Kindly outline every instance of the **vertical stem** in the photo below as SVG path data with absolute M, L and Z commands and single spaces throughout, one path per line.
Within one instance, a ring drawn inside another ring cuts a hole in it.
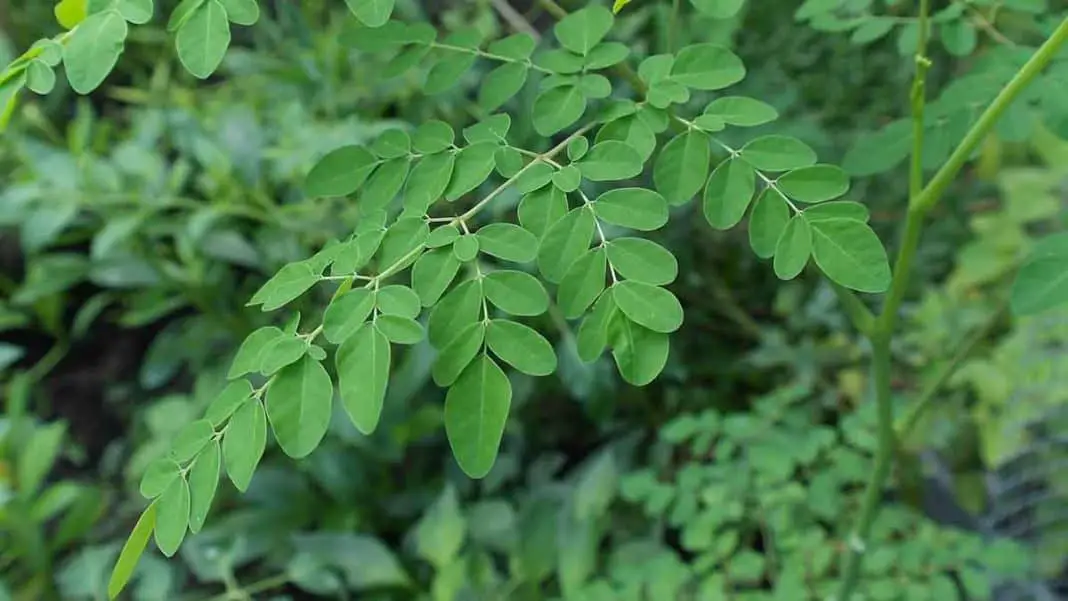
M 917 43 L 917 51 L 915 56 L 916 70 L 912 86 L 910 98 L 912 118 L 913 148 L 911 157 L 909 187 L 909 197 L 911 202 L 921 194 L 923 185 L 923 159 L 925 88 L 926 74 L 931 62 L 926 56 L 926 50 L 929 32 L 928 14 L 929 10 L 929 0 L 920 0 L 919 17 L 919 35 Z
M 677 34 L 680 9 L 680 0 L 672 0 L 672 3 L 667 32 L 667 53 L 674 53 L 676 48 L 677 40 Z

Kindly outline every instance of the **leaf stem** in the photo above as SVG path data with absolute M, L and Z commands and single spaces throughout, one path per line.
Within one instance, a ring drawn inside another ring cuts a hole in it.
M 429 42 L 428 47 L 435 48 L 460 53 L 470 54 L 484 58 L 504 63 L 510 63 L 521 64 L 533 70 L 548 74 L 554 74 L 555 72 L 551 70 L 535 64 L 530 59 L 516 59 L 484 51 L 477 48 L 470 48 L 435 42 Z

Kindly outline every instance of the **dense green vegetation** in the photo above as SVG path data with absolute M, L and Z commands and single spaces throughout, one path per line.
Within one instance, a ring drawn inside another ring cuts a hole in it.
M 0 599 L 683 600 L 977 600 L 1055 582 L 1068 568 L 1068 532 L 1059 513 L 1068 491 L 1057 434 L 1064 422 L 1068 239 L 1063 232 L 1068 168 L 1068 9 L 1053 0 L 632 0 L 628 2 L 345 0 L 79 0 L 12 6 L 0 4 L 0 331 L 0 567 Z M 1006 492 L 992 483 L 1023 475 L 1033 499 L 1006 514 Z M 1041 525 L 1016 529 L 1005 516 Z

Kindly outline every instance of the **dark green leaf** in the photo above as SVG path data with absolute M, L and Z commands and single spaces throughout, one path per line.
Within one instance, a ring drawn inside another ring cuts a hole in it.
M 346 0 L 346 4 L 359 21 L 365 25 L 373 28 L 385 25 L 392 13 L 394 6 L 394 0 Z
M 507 113 L 499 113 L 490 116 L 473 125 L 467 127 L 463 130 L 463 134 L 466 140 L 471 144 L 475 144 L 481 142 L 493 142 L 496 144 L 504 142 L 511 125 L 511 119 Z
M 652 231 L 658 229 L 667 223 L 669 215 L 667 202 L 661 195 L 654 191 L 642 188 L 616 188 L 606 192 L 596 199 L 592 207 L 597 217 L 609 223 L 642 231 Z
M 145 498 L 152 499 L 163 493 L 175 479 L 179 478 L 181 468 L 173 459 L 162 457 L 149 463 L 139 483 L 139 491 Z
M 540 162 L 534 162 L 519 174 L 514 183 L 516 190 L 522 194 L 527 194 L 543 187 L 550 182 L 555 171 L 553 167 L 546 163 Z
M 572 161 L 577 161 L 583 157 L 588 152 L 590 144 L 588 138 L 585 136 L 578 136 L 573 138 L 568 142 L 567 149 L 567 156 Z
M 675 331 L 683 324 L 683 310 L 677 298 L 670 292 L 663 288 L 635 281 L 621 281 L 612 287 L 613 298 L 616 304 L 625 315 L 638 324 L 657 332 L 668 333 Z
M 526 83 L 529 71 L 527 65 L 520 63 L 505 63 L 495 68 L 482 79 L 478 94 L 478 104 L 484 111 L 492 111 L 497 109 L 518 93 Z
M 253 390 L 251 385 L 246 379 L 231 381 L 212 401 L 205 412 L 205 418 L 214 426 L 221 426 L 252 394 Z
M 292 364 L 281 370 L 267 391 L 266 411 L 279 445 L 288 456 L 298 458 L 308 456 L 319 444 L 328 429 L 332 409 L 333 385 L 329 375 L 320 363 L 306 355 L 300 362 Z
M 870 218 L 870 214 L 867 207 L 859 203 L 850 201 L 834 201 L 807 207 L 803 212 L 806 218 L 810 223 L 822 219 L 846 218 L 867 222 Z
M 482 478 L 488 474 L 495 461 L 510 407 L 512 392 L 508 378 L 493 360 L 484 354 L 477 357 L 463 372 L 447 394 L 444 413 L 446 432 L 455 457 L 462 470 L 471 478 Z
M 565 193 L 577 190 L 581 184 L 582 174 L 579 168 L 572 165 L 568 165 L 553 174 L 552 179 L 553 185 Z
M 233 379 L 249 373 L 257 372 L 261 363 L 260 358 L 262 352 L 266 347 L 285 334 L 279 328 L 272 326 L 266 326 L 253 331 L 241 344 L 231 364 L 227 377 Z
M 367 212 L 385 209 L 402 189 L 409 173 L 410 161 L 408 157 L 404 157 L 388 160 L 383 163 L 374 171 L 359 197 L 359 202 L 363 211 Z
M 375 294 L 376 306 L 383 314 L 399 316 L 412 319 L 416 318 L 421 312 L 421 305 L 420 300 L 416 292 L 406 286 L 394 284 L 382 287 Z
M 432 230 L 426 241 L 426 247 L 434 249 L 450 245 L 460 236 L 459 230 L 453 224 L 447 224 L 438 227 Z
M 597 142 L 612 140 L 622 141 L 637 150 L 642 159 L 643 163 L 651 156 L 656 147 L 656 138 L 655 134 L 646 121 L 636 115 L 630 115 L 607 122 L 598 132 L 596 138 Z
M 214 430 L 210 422 L 204 418 L 189 423 L 182 427 L 172 441 L 169 457 L 179 463 L 185 463 L 194 458 L 207 444 L 214 434 Z
M 602 42 L 593 47 L 587 54 L 585 58 L 585 67 L 590 70 L 603 69 L 617 64 L 625 60 L 630 55 L 630 49 L 624 44 L 617 42 Z
M 492 304 L 503 311 L 512 315 L 527 316 L 535 316 L 544 313 L 549 307 L 549 297 L 541 283 L 534 277 L 524 272 L 507 270 L 490 272 L 484 277 L 482 286 L 486 297 Z
M 307 342 L 288 332 L 266 345 L 259 357 L 260 363 L 257 371 L 262 374 L 268 376 L 272 375 L 282 368 L 299 360 L 308 350 Z
M 448 90 L 457 84 L 468 70 L 474 65 L 476 58 L 474 54 L 458 53 L 447 53 L 431 67 L 422 90 L 425 94 L 432 95 L 439 94 Z
M 400 218 L 389 229 L 383 239 L 378 257 L 382 269 L 392 268 L 407 256 L 413 263 L 417 256 L 411 253 L 422 247 L 429 234 L 429 226 L 421 217 Z
M 408 178 L 404 196 L 404 208 L 422 214 L 427 212 L 433 203 L 442 197 L 452 177 L 456 157 L 448 151 L 423 157 L 412 170 Z
M 510 320 L 497 319 L 490 321 L 486 331 L 486 343 L 491 351 L 500 359 L 523 373 L 534 376 L 543 376 L 552 374 L 556 369 L 557 361 L 556 356 L 550 343 L 536 331 L 525 325 Z
M 480 247 L 479 242 L 479 238 L 473 234 L 465 234 L 455 240 L 452 248 L 453 254 L 458 261 L 463 262 L 469 262 L 473 260 L 477 257 Z
M 285 305 L 300 296 L 320 280 L 320 274 L 314 271 L 308 263 L 304 262 L 289 263 L 263 285 L 253 296 L 249 303 L 251 305 L 262 304 L 262 311 L 272 311 Z
M 376 328 L 369 325 L 362 328 L 339 347 L 335 357 L 338 379 L 338 387 L 342 403 L 352 422 L 360 432 L 370 435 L 377 428 L 390 375 L 391 351 L 389 341 L 383 333 Z
M 407 132 L 398 128 L 391 128 L 381 133 L 374 141 L 371 146 L 371 151 L 380 158 L 387 159 L 392 159 L 407 156 L 411 150 L 411 139 Z
M 516 60 L 524 60 L 529 58 L 536 46 L 536 41 L 530 35 L 523 33 L 519 33 L 495 41 L 488 45 L 486 52 L 499 56 Z

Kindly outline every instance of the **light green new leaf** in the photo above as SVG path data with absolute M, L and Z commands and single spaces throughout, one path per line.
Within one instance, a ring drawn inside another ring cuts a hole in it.
M 187 424 L 180 429 L 172 441 L 169 457 L 179 463 L 184 463 L 194 458 L 205 446 L 215 433 L 211 424 L 207 419 L 200 419 Z
M 443 387 L 452 385 L 464 370 L 482 349 L 486 330 L 486 324 L 483 320 L 470 324 L 460 331 L 451 342 L 440 351 L 432 369 L 432 377 L 436 384 Z
M 577 165 L 586 179 L 593 181 L 615 181 L 627 179 L 638 176 L 643 171 L 643 161 L 639 152 L 624 142 L 612 140 L 596 143 Z
M 504 260 L 519 263 L 526 263 L 532 261 L 537 257 L 538 249 L 538 240 L 536 236 L 522 227 L 507 223 L 494 223 L 483 227 L 476 232 L 479 242 L 479 247 L 482 252 Z
M 458 285 L 441 299 L 433 308 L 429 317 L 428 328 L 428 337 L 431 345 L 440 350 L 454 339 L 464 328 L 478 320 L 482 309 L 483 293 L 482 280 L 472 279 Z
M 425 220 L 420 217 L 402 217 L 395 222 L 386 233 L 382 241 L 378 259 L 383 269 L 397 266 L 402 258 L 409 257 L 412 263 L 417 258 L 409 254 L 422 246 L 429 235 L 429 226 Z
M 780 135 L 769 135 L 754 139 L 745 145 L 740 152 L 740 157 L 748 162 L 757 169 L 768 171 L 786 171 L 816 164 L 817 157 L 815 151 L 801 141 L 792 137 Z
M 368 212 L 386 209 L 390 203 L 402 189 L 409 174 L 410 164 L 408 157 L 402 157 L 389 160 L 379 166 L 370 177 L 359 198 L 359 202 L 363 211 Z
M 559 283 L 571 266 L 589 248 L 596 226 L 596 220 L 592 212 L 584 206 L 573 209 L 565 216 L 549 227 L 541 241 L 538 256 L 538 267 L 545 278 L 552 283 Z
M 379 163 L 373 155 L 363 147 L 351 145 L 340 147 L 326 154 L 314 165 L 306 177 L 303 188 L 306 195 L 310 197 L 324 197 L 345 196 L 358 190 Z
M 73 90 L 80 94 L 88 94 L 97 88 L 112 70 L 124 48 L 125 41 L 128 31 L 128 25 L 121 15 L 112 9 L 90 15 L 74 29 L 63 49 L 63 59 L 68 80 Z
M 188 480 L 190 495 L 189 529 L 193 534 L 198 533 L 204 524 L 216 491 L 219 479 L 221 462 L 221 450 L 218 441 L 213 440 L 200 454 L 189 473 Z
M 227 379 L 234 379 L 249 373 L 257 372 L 261 364 L 260 358 L 264 349 L 285 334 L 279 328 L 272 326 L 264 326 L 252 332 L 242 343 L 234 357 L 227 375 Z
M 775 189 L 768 187 L 761 193 L 753 207 L 749 222 L 749 239 L 751 247 L 757 256 L 764 259 L 771 258 L 774 253 L 778 240 L 790 217 L 790 210 L 785 200 Z
M 703 212 L 710 225 L 715 228 L 724 230 L 734 227 L 742 220 L 755 192 L 756 174 L 752 167 L 744 161 L 731 159 L 720 163 L 708 179 L 703 198 Z
M 205 418 L 214 426 L 220 426 L 233 415 L 236 410 L 252 395 L 253 391 L 251 384 L 247 380 L 241 379 L 230 382 L 210 403 L 205 413 Z
M 612 288 L 613 299 L 620 310 L 633 321 L 656 332 L 669 333 L 681 327 L 683 320 L 683 309 L 677 298 L 669 291 L 660 287 L 635 281 L 630 280 L 618 282 Z
M 215 72 L 225 55 L 231 40 L 231 33 L 226 11 L 217 0 L 208 0 L 195 10 L 178 30 L 176 37 L 176 47 L 179 59 L 189 72 L 198 78 L 205 79 Z
M 88 16 L 88 0 L 60 0 L 53 10 L 54 15 L 58 23 L 65 29 L 69 30 L 74 28 Z
M 521 372 L 534 376 L 544 376 L 552 374 L 556 370 L 557 360 L 551 344 L 539 333 L 528 326 L 510 320 L 496 319 L 489 322 L 486 333 L 486 342 L 490 350 L 500 359 Z
M 184 478 L 180 477 L 173 481 L 155 503 L 156 507 L 156 522 L 154 532 L 156 545 L 165 556 L 170 557 L 176 553 L 184 538 L 187 530 L 190 510 L 190 493 L 188 484 Z
M 652 382 L 663 370 L 666 364 L 670 348 L 669 340 L 667 335 L 644 327 L 624 317 L 614 320 L 611 343 L 613 356 L 620 374 L 629 384 L 636 386 L 644 386 Z
M 593 309 L 581 323 L 576 338 L 577 353 L 580 359 L 587 363 L 592 363 L 598 359 L 609 344 L 610 323 L 618 314 L 618 310 L 612 297 L 611 291 L 606 291 L 594 304 Z
M 784 174 L 776 181 L 780 190 L 790 198 L 801 202 L 816 203 L 834 199 L 847 193 L 850 187 L 849 177 L 844 170 L 834 165 L 821 164 L 797 169 Z
M 141 514 L 127 540 L 124 544 L 110 576 L 107 589 L 109 601 L 114 601 L 126 586 L 133 574 L 152 534 L 155 526 L 157 506 L 151 503 Z
M 711 43 L 689 45 L 677 53 L 671 68 L 670 79 L 691 88 L 701 90 L 715 90 L 727 87 L 742 80 L 747 73 L 741 60 L 727 48 Z
M 542 162 L 534 162 L 524 170 L 521 170 L 513 185 L 518 192 L 522 194 L 527 194 L 541 188 L 550 182 L 555 171 L 554 167 Z
M 300 296 L 320 280 L 320 274 L 314 271 L 308 262 L 294 262 L 286 265 L 260 288 L 253 296 L 248 304 L 253 305 L 260 304 L 265 312 L 280 308 Z
M 537 133 L 543 136 L 550 136 L 573 124 L 581 118 L 586 111 L 587 100 L 581 89 L 575 85 L 566 85 L 541 91 L 535 100 L 532 111 L 534 128 Z
M 870 213 L 866 206 L 856 202 L 850 201 L 834 201 L 819 204 L 812 206 L 806 208 L 803 212 L 806 218 L 810 223 L 818 220 L 840 218 L 852 219 L 867 222 L 870 218 Z
M 758 126 L 772 121 L 778 118 L 778 113 L 775 108 L 761 101 L 752 98 L 740 96 L 724 96 L 714 100 L 705 108 L 704 115 L 719 117 L 726 124 L 744 127 Z
M 653 241 L 642 238 L 625 237 L 611 240 L 606 246 L 608 260 L 613 269 L 628 280 L 632 280 L 656 286 L 666 285 L 674 281 L 678 274 L 678 262 L 669 251 Z
M 411 318 L 399 315 L 381 315 L 375 321 L 375 327 L 391 342 L 404 345 L 412 345 L 421 342 L 425 336 L 425 331 L 420 323 Z
M 452 249 L 454 257 L 463 264 L 472 261 L 477 257 L 480 247 L 479 242 L 479 238 L 473 234 L 466 234 L 459 237 L 454 241 Z
M 482 478 L 488 474 L 495 461 L 506 423 L 511 402 L 512 390 L 508 378 L 496 363 L 483 353 L 467 367 L 447 393 L 444 412 L 444 418 L 447 436 L 458 464 L 469 477 Z
M 543 285 L 533 276 L 524 272 L 508 270 L 493 271 L 485 276 L 482 284 L 486 299 L 495 306 L 508 314 L 523 316 L 534 316 L 542 314 L 549 308 L 549 297 Z
M 582 173 L 579 168 L 574 165 L 567 165 L 552 175 L 552 184 L 565 193 L 573 192 L 580 187 L 582 179 Z
M 416 152 L 429 155 L 439 153 L 449 148 L 455 142 L 455 133 L 453 129 L 448 123 L 438 120 L 429 120 L 418 126 L 412 134 L 412 147 Z
M 601 6 L 591 5 L 570 14 L 555 25 L 554 32 L 557 39 L 564 48 L 581 55 L 586 55 L 605 37 L 613 25 L 614 19 L 611 11 Z
M 346 0 L 346 3 L 351 11 L 361 23 L 369 27 L 375 28 L 380 27 L 386 24 L 390 17 L 394 8 L 395 0 Z
M 394 315 L 412 319 L 416 318 L 421 312 L 421 305 L 419 296 L 415 291 L 406 286 L 394 284 L 382 287 L 375 294 L 376 306 L 382 314 Z
M 491 174 L 495 166 L 494 157 L 499 145 L 494 142 L 485 141 L 472 144 L 459 152 L 455 164 L 452 178 L 445 192 L 445 197 L 449 202 L 454 201 L 482 184 Z
M 260 14 L 260 10 L 258 0 L 220 0 L 226 11 L 227 16 L 230 21 L 235 24 L 245 26 L 249 26 L 253 25 L 258 21 Z
M 180 477 L 181 467 L 172 459 L 165 457 L 159 457 L 147 465 L 139 484 L 139 491 L 144 498 L 152 499 L 163 493 L 176 478 Z
M 783 280 L 790 280 L 801 273 L 808 261 L 812 250 L 812 234 L 811 229 L 804 216 L 799 214 L 790 219 L 780 237 L 776 247 L 773 265 L 776 275 Z
M 665 225 L 669 217 L 668 205 L 664 197 L 654 191 L 642 188 L 616 188 L 606 192 L 597 198 L 592 207 L 597 217 L 608 223 L 641 231 L 653 231 Z
M 886 252 L 875 232 L 865 222 L 849 219 L 828 219 L 811 222 L 813 249 L 813 255 L 818 266 L 831 280 L 845 287 L 862 292 L 877 293 L 886 292 L 891 280 L 891 274 Z
M 523 87 L 527 80 L 529 69 L 524 63 L 505 63 L 495 68 L 482 79 L 478 94 L 478 104 L 485 111 L 492 112 L 504 104 L 518 93 Z
M 292 364 L 281 370 L 268 390 L 266 400 L 266 411 L 279 446 L 289 457 L 302 458 L 311 453 L 319 444 L 328 429 L 332 407 L 333 384 L 325 368 L 316 360 L 306 355 L 300 362 Z
M 703 186 L 708 175 L 710 160 L 709 136 L 703 132 L 691 130 L 675 137 L 662 148 L 654 166 L 653 178 L 657 189 L 671 205 L 680 205 L 690 200 Z
M 566 319 L 573 319 L 582 315 L 586 310 L 601 294 L 605 287 L 607 260 L 605 249 L 599 247 L 589 250 L 574 263 L 561 281 L 557 291 L 557 302 Z
M 339 347 L 335 356 L 339 393 L 344 407 L 352 422 L 361 433 L 368 435 L 375 431 L 379 421 L 390 375 L 391 357 L 391 349 L 389 341 L 381 331 L 371 326 L 365 326 Z
M 327 340 L 334 344 L 341 344 L 363 326 L 372 311 L 375 301 L 373 294 L 365 288 L 355 288 L 332 300 L 325 311 L 323 318 L 323 332 Z
M 455 278 L 461 265 L 452 252 L 451 248 L 442 248 L 422 255 L 416 262 L 412 269 L 411 276 L 412 285 L 419 297 L 423 306 L 428 307 L 433 306 L 438 300 Z
M 246 491 L 265 449 L 267 432 L 266 415 L 259 400 L 252 399 L 240 407 L 234 414 L 230 421 L 223 439 L 223 455 L 227 473 L 234 486 L 241 492 Z
M 520 202 L 517 211 L 518 218 L 522 227 L 538 237 L 542 237 L 549 227 L 564 217 L 568 212 L 568 205 L 566 197 L 563 191 L 555 187 L 547 187 L 526 195 Z
M 1049 236 L 1039 241 L 1020 270 L 1012 287 L 1010 304 L 1013 313 L 1018 316 L 1032 315 L 1068 303 L 1068 234 L 1061 233 Z

